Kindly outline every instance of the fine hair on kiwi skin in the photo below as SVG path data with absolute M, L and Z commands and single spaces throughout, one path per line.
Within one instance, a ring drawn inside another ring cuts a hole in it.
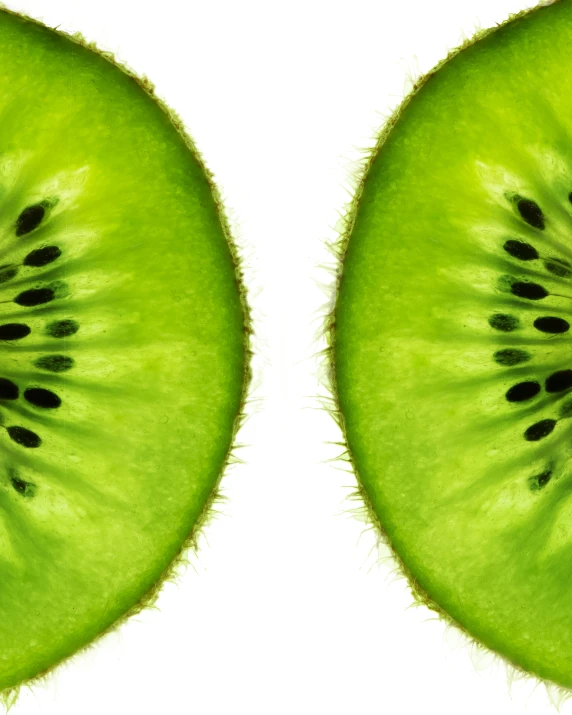
M 101 630 L 98 635 L 66 657 L 52 663 L 50 667 L 0 692 L 0 699 L 7 709 L 14 705 L 23 686 L 30 687 L 45 680 L 60 664 L 91 647 L 106 634 L 119 628 L 134 615 L 154 605 L 163 586 L 168 581 L 175 581 L 192 554 L 198 550 L 201 536 L 209 523 L 219 511 L 224 499 L 220 488 L 221 480 L 228 469 L 236 460 L 236 436 L 244 419 L 251 376 L 250 359 L 252 355 L 251 338 L 252 326 L 244 281 L 244 268 L 239 249 L 235 242 L 220 193 L 208 168 L 177 114 L 167 106 L 163 100 L 155 95 L 153 84 L 145 77 L 140 77 L 129 67 L 116 59 L 112 53 L 99 50 L 93 42 L 87 42 L 80 33 L 71 35 L 56 29 L 49 28 L 51 32 L 102 57 L 136 83 L 140 88 L 164 113 L 201 169 L 208 184 L 231 260 L 243 318 L 242 344 L 243 354 L 243 366 L 240 403 L 234 419 L 230 444 L 213 487 L 190 531 L 181 545 L 176 556 L 144 595 L 109 626 Z M 39 248 L 28 253 L 26 266 L 43 266 L 58 258 L 52 246 Z M 62 339 L 64 354 L 66 341 L 77 329 L 69 320 L 54 323 L 50 329 L 52 337 Z M 34 230 L 36 217 L 22 211 L 15 235 L 23 235 Z M 36 486 L 14 474 L 12 481 L 13 488 L 24 498 L 31 496 Z M 0 12 L 26 21 L 43 28 L 43 23 L 20 13 L 14 12 L 2 5 Z M 59 363 L 51 362 L 49 368 L 53 374 L 64 370 L 66 364 L 62 359 Z M 7 283 L 13 276 L 8 272 L 4 277 Z
M 440 620 L 460 633 L 473 648 L 486 654 L 504 665 L 510 679 L 528 679 L 540 682 L 546 687 L 553 702 L 564 702 L 572 695 L 569 689 L 548 679 L 544 679 L 498 653 L 487 648 L 428 595 L 394 548 L 383 524 L 375 510 L 363 484 L 348 442 L 345 422 L 338 395 L 336 373 L 336 307 L 344 271 L 344 263 L 369 170 L 403 112 L 424 86 L 444 66 L 464 50 L 476 44 L 498 29 L 528 15 L 537 9 L 558 4 L 561 0 L 544 2 L 513 15 L 497 27 L 479 31 L 448 54 L 446 58 L 424 75 L 412 82 L 411 90 L 400 105 L 388 119 L 366 152 L 360 166 L 352 177 L 354 193 L 337 228 L 339 239 L 329 246 L 336 265 L 332 299 L 323 325 L 328 347 L 324 352 L 324 364 L 328 377 L 329 390 L 332 396 L 331 407 L 327 408 L 344 436 L 342 460 L 350 465 L 358 484 L 350 499 L 358 502 L 359 507 L 348 511 L 354 511 L 373 529 L 384 552 L 390 551 L 394 570 L 407 582 L 415 604 L 426 607 L 438 615 Z M 517 254 L 521 253 L 520 260 L 525 260 L 522 246 L 515 243 L 505 246 L 506 253 L 518 258 Z M 534 218 L 530 214 L 525 220 L 531 225 Z M 521 216 L 530 208 L 522 204 Z M 549 480 L 539 481 L 540 489 Z M 523 197 L 514 197 L 517 204 Z M 505 330 L 500 324 L 497 330 Z

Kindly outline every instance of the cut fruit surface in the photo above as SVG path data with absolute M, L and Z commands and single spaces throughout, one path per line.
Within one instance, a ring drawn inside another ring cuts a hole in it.
M 195 151 L 171 117 L 138 80 L 83 44 L 9 12 L 0 11 L 0 658 L 0 689 L 8 688 L 41 673 L 93 639 L 138 604 L 161 579 L 203 517 L 226 463 L 242 404 L 247 371 L 245 313 L 239 278 L 217 196 Z
M 352 232 L 346 245 L 333 324 L 333 353 L 337 394 L 348 446 L 364 495 L 395 552 L 421 595 L 480 641 L 522 669 L 566 687 L 572 686 L 572 225 L 572 1 L 562 0 L 522 15 L 470 44 L 425 78 L 396 115 L 370 165 L 354 207 Z

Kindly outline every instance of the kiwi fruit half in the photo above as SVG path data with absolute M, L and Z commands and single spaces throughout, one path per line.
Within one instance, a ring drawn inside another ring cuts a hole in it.
M 212 503 L 239 422 L 247 377 L 247 313 L 237 262 L 218 195 L 190 139 L 186 137 L 177 118 L 153 95 L 150 86 L 86 44 L 9 11 L 0 11 L 0 600 L 0 689 L 4 691 L 43 673 L 149 601 L 183 549 L 191 544 Z
M 519 670 L 568 688 L 572 687 L 572 59 L 572 0 L 563 0 L 515 16 L 493 31 L 482 32 L 419 82 L 382 132 L 350 211 L 347 232 L 340 245 L 343 258 L 331 330 L 335 387 L 344 432 L 366 506 L 410 581 L 415 595 Z

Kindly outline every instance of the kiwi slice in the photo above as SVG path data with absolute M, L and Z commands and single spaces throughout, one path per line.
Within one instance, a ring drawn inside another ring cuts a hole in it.
M 343 238 L 339 288 L 332 324 L 332 351 L 338 402 L 347 443 L 368 510 L 391 546 L 418 599 L 432 607 L 517 668 L 568 688 L 572 686 L 572 61 L 572 1 L 564 0 L 518 15 L 494 31 L 481 33 L 419 82 L 382 133 L 352 207 L 347 235 Z
M 153 96 L 150 86 L 82 42 L 18 15 L 0 10 L 0 687 L 4 691 L 46 671 L 125 617 L 148 604 L 184 547 L 191 545 L 213 499 L 237 429 L 247 377 L 247 316 L 236 260 L 218 196 L 192 142 L 184 134 L 177 118 Z

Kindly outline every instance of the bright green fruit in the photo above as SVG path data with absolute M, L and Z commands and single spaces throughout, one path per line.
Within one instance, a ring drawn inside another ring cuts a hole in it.
M 453 619 L 481 642 L 524 670 L 572 688 L 572 243 L 572 0 L 563 0 L 520 16 L 491 33 L 484 34 L 429 75 L 399 110 L 371 163 L 354 208 L 354 224 L 345 254 L 334 323 L 334 355 L 338 397 L 350 452 L 369 505 L 420 596 Z
M 203 520 L 228 456 L 241 407 L 247 371 L 244 301 L 219 203 L 198 156 L 176 122 L 138 80 L 81 43 L 3 10 L 0 14 L 0 438 L 0 689 L 11 687 L 50 668 L 144 603 Z

